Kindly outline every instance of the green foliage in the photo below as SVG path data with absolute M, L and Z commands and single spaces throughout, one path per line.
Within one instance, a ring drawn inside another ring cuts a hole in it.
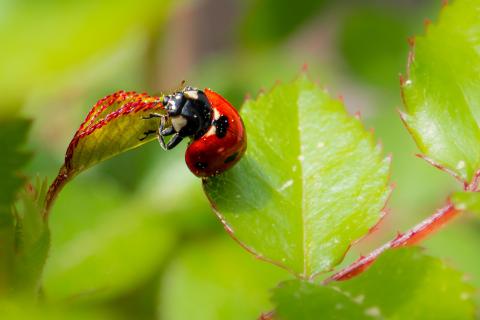
M 451 196 L 451 200 L 454 204 L 457 209 L 462 210 L 466 210 L 470 212 L 475 214 L 480 217 L 480 193 L 476 192 L 456 192 Z
M 362 236 L 377 222 L 389 192 L 388 183 L 389 159 L 382 157 L 380 148 L 376 146 L 371 133 L 365 130 L 359 120 L 348 115 L 340 101 L 334 100 L 303 75 L 296 82 L 276 86 L 270 93 L 261 95 L 256 101 L 247 101 L 241 111 L 248 134 L 248 147 L 246 155 L 235 167 L 224 174 L 204 180 L 204 187 L 216 211 L 232 235 L 258 256 L 283 266 L 301 277 L 310 278 L 316 274 L 330 269 L 340 262 L 352 241 Z
M 210 240 L 197 240 L 190 245 L 182 249 L 166 271 L 161 288 L 159 318 L 169 320 L 195 319 L 199 320 L 248 319 L 256 319 L 261 312 L 271 307 L 268 301 L 268 290 L 279 281 L 289 277 L 288 273 L 272 265 L 261 263 L 240 248 L 228 238 L 222 237 L 215 237 Z
M 440 260 L 423 254 L 419 248 L 410 248 L 406 249 L 395 249 L 384 254 L 368 271 L 353 279 L 344 282 L 336 283 L 329 287 L 297 281 L 284 284 L 275 290 L 273 298 L 280 319 L 316 319 L 320 316 L 324 319 L 360 319 L 369 318 L 392 319 L 473 319 L 474 311 L 472 300 L 473 288 L 464 282 L 463 277 L 461 273 L 447 266 Z M 298 317 L 296 312 L 304 311 L 304 317 Z M 320 310 L 319 305 L 325 307 Z
M 175 234 L 167 224 L 161 215 L 142 210 L 138 203 L 133 205 L 102 219 L 90 220 L 89 226 L 69 230 L 74 234 L 60 244 L 51 255 L 46 268 L 44 284 L 45 295 L 55 301 L 66 299 L 85 301 L 103 300 L 117 296 L 148 278 L 166 258 L 175 242 Z
M 462 0 L 446 6 L 443 10 L 438 23 L 429 26 L 425 36 L 415 37 L 415 45 L 408 69 L 408 76 L 402 86 L 406 109 L 404 120 L 421 151 L 439 165 L 445 167 L 467 183 L 471 181 L 476 171 L 480 169 L 480 130 L 478 125 L 480 114 L 480 75 L 478 71 L 480 64 L 480 3 L 475 0 Z
M 394 8 L 374 6 L 369 6 L 362 3 L 358 8 L 352 8 L 352 11 L 345 16 L 341 31 L 339 38 L 339 43 L 342 54 L 351 69 L 356 75 L 369 82 L 377 85 L 398 90 L 398 80 L 397 75 L 404 67 L 404 63 L 408 48 L 405 39 L 410 35 L 408 34 L 409 26 L 406 20 L 399 15 L 399 11 L 403 9 L 398 7 L 394 13 Z
M 473 319 L 472 287 L 462 282 L 462 275 L 416 249 L 387 252 L 368 270 L 354 279 L 325 286 L 313 282 L 314 276 L 337 266 L 353 241 L 366 234 L 378 220 L 389 192 L 388 181 L 389 159 L 383 157 L 371 134 L 335 100 L 303 77 L 292 83 L 276 86 L 272 91 L 246 103 L 242 112 L 247 128 L 249 150 L 240 164 L 227 173 L 204 181 L 204 188 L 228 232 L 255 255 L 292 271 L 299 279 L 282 283 L 274 291 L 272 303 L 268 302 L 268 288 L 292 276 L 277 266 L 261 263 L 226 237 L 219 237 L 221 226 L 212 214 L 197 179 L 190 175 L 182 160 L 186 143 L 172 152 L 162 153 L 156 144 L 94 168 L 66 188 L 47 220 L 41 217 L 45 197 L 51 204 L 65 183 L 80 172 L 155 138 L 154 134 L 141 141 L 143 132 L 158 129 L 158 119 L 142 120 L 150 112 L 163 112 L 157 102 L 162 98 L 133 94 L 96 105 L 75 135 L 50 196 L 41 180 L 21 190 L 26 181 L 19 172 L 29 156 L 21 149 L 27 129 L 8 120 L 0 121 L 0 314 L 1 319 L 153 319 L 252 319 L 275 308 L 274 319 Z M 303 0 L 292 3 L 267 0 L 231 3 L 176 1 L 174 10 L 170 0 L 134 2 L 130 0 L 69 2 L 54 0 L 31 3 L 9 0 L 0 2 L 0 37 L 4 46 L 0 58 L 0 114 L 26 101 L 24 112 L 36 118 L 33 147 L 39 156 L 28 172 L 53 172 L 60 158 L 57 150 L 63 149 L 82 107 L 89 105 L 88 100 L 120 88 L 168 90 L 182 77 L 194 86 L 215 88 L 239 107 L 244 96 L 278 79 L 287 79 L 304 63 L 334 89 L 338 79 L 348 105 L 378 119 L 374 126 L 395 156 L 400 195 L 393 207 L 394 214 L 384 228 L 403 229 L 403 224 L 418 222 L 417 212 L 434 205 L 429 200 L 448 192 L 428 176 L 421 162 L 411 157 L 413 143 L 399 134 L 401 123 L 388 106 L 399 106 L 399 96 L 391 97 L 396 76 L 406 57 L 405 37 L 422 21 L 424 4 L 409 1 L 395 4 L 331 2 L 325 12 L 326 1 Z M 444 12 L 440 23 L 419 39 L 404 90 L 407 107 L 406 120 L 424 154 L 469 183 L 478 168 L 479 156 L 476 111 L 478 107 L 478 5 L 471 0 L 458 0 Z M 455 252 L 452 260 L 479 281 L 478 226 L 457 218 L 456 224 L 438 237 L 437 252 L 443 257 Z M 462 192 L 450 197 L 457 209 L 480 212 L 477 193 Z M 370 236 L 355 249 L 362 252 L 372 244 Z M 352 73 L 344 73 L 345 62 Z M 167 17 L 170 26 L 162 30 Z M 40 284 L 44 263 L 46 271 Z M 473 182 L 467 190 L 476 190 Z
M 69 309 L 64 307 L 54 306 L 56 307 L 34 304 L 27 300 L 0 300 L 0 313 L 2 319 L 15 320 L 35 319 L 38 320 L 62 320 L 66 319 L 73 320 L 82 320 L 86 319 L 93 320 L 108 320 L 119 319 L 114 317 L 108 312 L 92 309 Z
M 55 0 L 38 2 L 7 0 L 0 3 L 0 38 L 4 44 L 3 49 L 0 53 L 0 88 L 2 92 L 2 101 L 0 105 L 6 106 L 24 99 L 25 92 L 58 78 L 65 77 L 66 71 L 72 71 L 114 48 L 128 35 L 139 29 L 151 28 L 164 22 L 171 2 L 167 0 L 145 0 L 139 5 L 137 1 L 128 0 L 112 1 L 61 1 Z M 6 109 L 0 108 L 0 113 Z
M 420 248 L 407 248 L 388 251 L 365 273 L 348 281 L 334 284 L 347 293 L 354 299 L 364 295 L 363 305 L 368 309 L 377 306 L 381 314 L 388 319 L 472 319 L 474 312 L 472 300 L 473 288 L 464 281 L 464 275 L 436 258 L 423 254 Z
M 13 273 L 14 289 L 15 293 L 25 294 L 35 298 L 38 293 L 43 270 L 50 246 L 50 233 L 47 222 L 42 216 L 44 203 L 47 191 L 47 179 L 41 181 L 38 177 L 34 186 L 28 184 L 25 189 L 19 194 L 19 198 L 15 205 L 14 211 L 15 217 L 15 253 Z
M 17 193 L 22 185 L 25 183 L 25 178 L 21 176 L 20 170 L 24 167 L 30 157 L 28 153 L 23 150 L 25 141 L 30 127 L 30 121 L 17 118 L 0 119 L 0 150 L 2 150 L 2 155 L 0 158 L 0 259 L 0 295 L 11 294 L 14 289 L 15 256 L 16 234 L 15 226 L 16 222 L 11 209 Z
M 20 170 L 27 162 L 30 158 L 30 154 L 24 151 L 23 147 L 26 141 L 30 126 L 30 120 L 15 118 L 0 119 L 0 149 L 2 152 L 0 159 L 0 208 L 3 217 L 4 212 L 10 212 L 10 206 L 13 202 L 16 194 L 19 189 L 25 182 L 25 178 L 20 175 Z
M 275 314 L 275 319 L 284 320 L 310 320 L 323 319 L 327 320 L 334 319 L 360 319 L 368 319 L 360 305 L 344 294 L 328 287 L 322 286 L 314 283 L 297 280 L 291 280 L 280 284 L 274 291 L 272 301 L 276 305 Z
M 275 44 L 279 42 L 284 38 L 289 35 L 315 15 L 326 1 L 322 0 L 300 0 L 295 2 L 295 5 L 287 1 L 265 0 L 250 0 L 248 6 L 246 16 L 240 29 L 244 40 L 248 45 L 259 46 L 263 46 Z

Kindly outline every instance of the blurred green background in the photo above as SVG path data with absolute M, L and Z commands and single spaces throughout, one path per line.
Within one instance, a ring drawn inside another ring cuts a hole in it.
M 154 93 L 167 92 L 178 88 L 182 80 L 196 87 L 211 87 L 239 107 L 245 97 L 271 88 L 276 81 L 291 81 L 304 64 L 308 64 L 310 75 L 335 96 L 342 96 L 351 112 L 360 111 L 367 126 L 374 129 L 386 152 L 393 154 L 392 181 L 397 185 L 388 206 L 389 212 L 379 231 L 360 242 L 347 256 L 345 264 L 432 213 L 457 186 L 455 181 L 414 156 L 417 149 L 399 119 L 397 109 L 401 108 L 399 76 L 405 69 L 408 50 L 407 37 L 423 32 L 423 18 L 436 19 L 441 3 L 437 1 L 353 1 L 298 0 L 294 2 L 273 0 L 163 0 L 71 1 L 49 0 L 35 1 L 1 0 L 0 5 L 0 93 L 0 115 L 19 114 L 34 120 L 28 145 L 35 155 L 26 171 L 30 177 L 45 176 L 53 179 L 62 163 L 67 144 L 90 108 L 100 98 L 120 89 Z M 63 190 L 51 214 L 52 245 L 45 271 L 42 299 L 47 307 L 42 311 L 47 318 L 112 319 L 254 319 L 270 309 L 269 292 L 279 281 L 292 278 L 287 272 L 253 258 L 225 234 L 203 195 L 200 181 L 190 174 L 183 161 L 184 146 L 166 154 L 155 142 L 121 155 L 80 175 Z M 480 257 L 476 249 L 480 241 L 480 223 L 463 215 L 423 244 L 430 253 L 447 259 L 451 264 L 467 274 L 473 283 L 480 287 Z M 4 309 L 12 314 L 39 315 L 37 308 L 13 302 Z

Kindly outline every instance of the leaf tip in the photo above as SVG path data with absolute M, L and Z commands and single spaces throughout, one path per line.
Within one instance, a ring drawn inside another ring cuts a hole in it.
M 354 113 L 354 117 L 358 120 L 361 121 L 362 119 L 361 111 L 357 111 Z
M 386 156 L 386 161 L 389 163 L 387 164 L 391 164 L 393 160 L 393 155 L 392 153 L 388 153 Z M 395 187 L 395 185 L 396 184 L 392 183 L 392 186 Z

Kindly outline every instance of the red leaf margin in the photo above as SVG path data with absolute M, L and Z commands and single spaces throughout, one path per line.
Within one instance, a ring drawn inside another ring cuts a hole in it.
M 43 215 L 44 219 L 47 219 L 50 209 L 58 194 L 67 182 L 73 178 L 78 172 L 71 163 L 78 143 L 85 137 L 98 130 L 117 118 L 134 113 L 150 110 L 164 110 L 161 96 L 151 96 L 146 93 L 138 93 L 134 91 L 128 91 L 120 90 L 99 100 L 92 108 L 74 135 L 68 147 L 66 152 L 64 165 L 60 168 L 59 172 L 55 179 L 49 187 L 45 201 Z M 114 108 L 118 104 L 118 108 Z M 108 110 L 113 107 L 114 109 Z
M 154 109 L 163 108 L 163 104 L 161 102 L 161 97 L 150 96 L 145 93 L 137 93 L 133 91 L 126 92 L 122 90 L 120 90 L 99 100 L 92 108 L 84 121 L 76 132 L 67 149 L 65 160 L 65 164 L 68 170 L 72 170 L 71 161 L 76 147 L 81 139 L 89 135 L 107 124 L 118 117 L 127 115 L 133 113 Z M 119 103 L 120 107 L 114 111 L 107 114 L 102 118 L 103 113 L 109 108 L 115 105 Z

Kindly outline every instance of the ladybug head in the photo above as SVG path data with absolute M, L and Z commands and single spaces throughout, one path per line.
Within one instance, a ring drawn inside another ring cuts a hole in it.
M 211 124 L 211 117 L 212 113 L 211 106 L 204 92 L 198 89 L 188 86 L 181 91 L 165 96 L 163 103 L 172 123 L 173 129 L 183 137 L 190 136 L 199 136 L 206 132 L 206 131 Z
M 199 99 L 206 95 L 201 90 L 188 86 L 182 90 L 169 95 L 166 95 L 163 100 L 163 104 L 166 110 L 170 116 L 174 116 L 180 114 L 183 108 L 187 103 L 188 101 L 203 100 L 205 99 Z

